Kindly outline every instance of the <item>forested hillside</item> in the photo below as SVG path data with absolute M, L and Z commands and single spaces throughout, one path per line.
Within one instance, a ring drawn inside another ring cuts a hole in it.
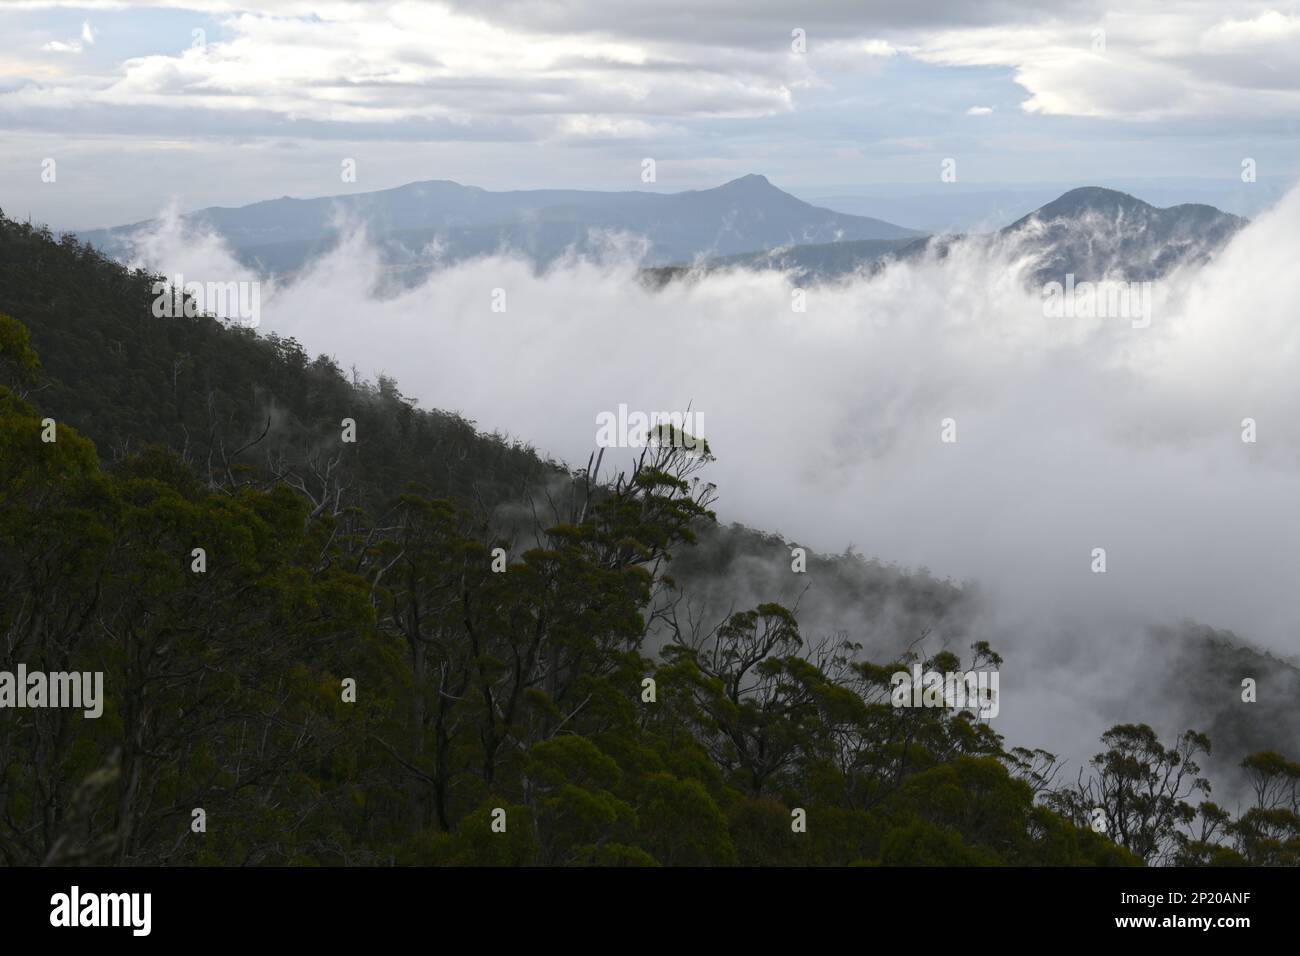
M 530 449 L 500 437 L 480 435 L 471 423 L 451 414 L 417 410 L 389 378 L 369 386 L 354 370 L 342 371 L 329 356 L 309 357 L 295 340 L 257 336 L 252 330 L 218 323 L 206 317 L 155 318 L 152 275 L 128 271 L 70 238 L 55 243 L 48 232 L 0 219 L 0 310 L 23 320 L 46 371 L 34 395 L 44 412 L 73 423 L 97 444 L 102 457 L 114 461 L 156 442 L 175 449 L 207 480 L 233 466 L 285 467 L 294 461 L 302 479 L 313 482 L 337 452 L 340 419 L 352 417 L 366 437 L 365 452 L 340 463 L 352 482 L 350 490 L 372 507 L 417 478 L 431 493 L 494 503 L 520 494 L 524 484 L 557 472 Z
M 1051 754 L 1007 743 L 969 710 L 892 706 L 891 674 L 914 663 L 939 671 L 997 669 L 997 650 L 974 640 L 965 661 L 947 651 L 869 659 L 859 639 L 802 631 L 786 594 L 734 593 L 720 620 L 678 614 L 682 579 L 717 592 L 745 558 L 782 541 L 715 525 L 713 488 L 695 480 L 702 460 L 666 443 L 620 476 L 572 473 L 453 415 L 417 410 L 388 379 L 370 386 L 296 346 L 203 318 L 159 319 L 151 315 L 152 277 L 124 270 L 74 242 L 0 218 L 0 670 L 103 671 L 103 716 L 42 707 L 0 709 L 0 857 L 5 863 L 693 865 L 1296 863 L 1300 856 L 1300 766 L 1273 752 L 1246 759 L 1256 803 L 1235 815 L 1208 802 L 1199 763 L 1210 740 L 1192 731 L 1164 745 L 1141 723 L 1113 727 L 1086 775 L 1060 781 Z M 954 585 L 845 561 L 823 565 L 847 594 L 888 586 L 918 622 L 965 599 Z M 342 419 L 355 419 L 355 443 L 342 440 Z

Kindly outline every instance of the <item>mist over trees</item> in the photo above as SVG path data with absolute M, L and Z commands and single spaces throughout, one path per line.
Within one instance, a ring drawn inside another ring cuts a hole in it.
M 969 710 L 892 706 L 890 676 L 915 664 L 941 672 L 997 668 L 997 650 L 975 641 L 965 661 L 949 650 L 871 661 L 853 641 L 802 632 L 796 610 L 768 597 L 707 620 L 685 614 L 676 570 L 715 529 L 717 489 L 698 479 L 702 458 L 666 444 L 621 473 L 566 469 L 454 415 L 421 410 L 387 377 L 372 385 L 290 340 L 259 336 L 206 317 L 155 319 L 151 276 L 126 271 L 76 241 L 0 220 L 0 670 L 103 671 L 106 699 L 102 718 L 50 707 L 0 710 L 0 857 L 6 864 L 1015 865 L 1295 865 L 1300 847 L 1300 765 L 1270 750 L 1246 758 L 1254 803 L 1237 815 L 1213 803 L 1199 760 L 1214 742 L 1194 730 L 1166 743 L 1146 724 L 1123 724 L 1106 732 L 1097 759 L 1070 781 L 1049 752 L 1009 744 Z M 355 422 L 357 442 L 340 440 L 342 420 Z M 650 630 L 668 637 L 652 655 L 645 645 Z

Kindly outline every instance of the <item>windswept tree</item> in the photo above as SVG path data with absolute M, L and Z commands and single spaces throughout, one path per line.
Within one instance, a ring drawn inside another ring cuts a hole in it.
M 1092 774 L 1086 777 L 1081 772 L 1076 786 L 1055 791 L 1049 797 L 1049 804 L 1081 825 L 1101 827 L 1115 842 L 1148 863 L 1167 862 L 1180 845 L 1180 833 L 1196 819 L 1196 807 L 1187 799 L 1198 793 L 1209 795 L 1210 783 L 1201 774 L 1195 757 L 1209 752 L 1210 740 L 1204 735 L 1188 729 L 1169 748 L 1161 744 L 1155 731 L 1145 724 L 1122 724 L 1109 729 L 1100 739 L 1108 749 L 1094 757 L 1090 763 Z
M 1275 752 L 1259 752 L 1243 760 L 1242 768 L 1246 771 L 1255 802 L 1230 828 L 1238 852 L 1245 861 L 1253 865 L 1272 866 L 1300 866 L 1300 765 Z

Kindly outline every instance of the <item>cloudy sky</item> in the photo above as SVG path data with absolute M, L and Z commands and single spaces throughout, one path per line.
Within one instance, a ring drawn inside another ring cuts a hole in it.
M 46 221 L 55 228 L 91 228 L 147 218 L 171 200 L 186 208 L 384 188 L 420 179 L 449 179 L 496 189 L 549 186 L 675 190 L 710 186 L 755 171 L 804 196 L 867 191 L 882 184 L 938 184 L 942 160 L 953 157 L 962 184 L 1099 183 L 1156 180 L 1238 183 L 1244 158 L 1255 159 L 1260 182 L 1292 182 L 1300 169 L 1300 3 L 1175 0 L 983 2 L 964 0 L 654 0 L 490 0 L 439 2 L 359 0 L 4 0 L 0 5 L 0 207 L 9 215 Z M 657 183 L 641 183 L 641 160 L 657 161 Z M 357 183 L 340 181 L 344 159 L 356 160 Z M 56 160 L 55 182 L 41 179 L 46 159 Z

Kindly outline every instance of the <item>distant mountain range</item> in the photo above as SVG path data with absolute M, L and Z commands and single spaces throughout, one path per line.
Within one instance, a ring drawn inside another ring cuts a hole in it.
M 446 181 L 421 182 L 383 191 L 305 200 L 285 198 L 234 208 L 208 208 L 182 217 L 188 226 L 220 235 L 242 263 L 263 275 L 290 275 L 337 245 L 349 230 L 363 227 L 393 279 L 413 283 L 441 265 L 496 252 L 516 252 L 543 268 L 568 254 L 598 258 L 630 241 L 652 285 L 720 269 L 776 269 L 802 282 L 834 279 L 883 267 L 888 262 L 930 255 L 944 257 L 957 241 L 1010 245 L 1017 258 L 1032 258 L 1028 274 L 1034 281 L 1060 280 L 1069 272 L 1081 281 L 1110 277 L 1137 281 L 1157 278 L 1180 264 L 1205 260 L 1248 221 L 1204 204 L 1183 204 L 1161 209 L 1125 193 L 1093 186 L 1074 189 L 999 230 L 982 234 L 929 236 L 877 219 L 840 213 L 804 202 L 776 187 L 761 175 L 749 175 L 712 189 L 677 193 L 542 190 L 495 192 Z M 118 259 L 132 259 L 133 236 L 158 224 L 150 221 L 84 233 L 79 237 Z
M 668 194 L 644 191 L 610 192 L 567 190 L 492 191 L 447 181 L 421 182 L 383 191 L 312 199 L 281 198 L 236 208 L 209 208 L 183 216 L 185 224 L 221 235 L 243 263 L 265 274 L 290 274 L 337 244 L 345 230 L 363 225 L 390 269 L 419 271 L 440 264 L 499 251 L 517 251 L 543 267 L 571 251 L 581 255 L 597 255 L 618 235 L 632 235 L 645 241 L 643 262 L 648 265 L 695 261 L 698 257 L 731 255 L 785 246 L 859 240 L 904 240 L 924 234 L 875 219 L 838 213 L 811 205 L 775 187 L 762 175 L 749 175 L 712 189 Z M 130 258 L 133 234 L 157 226 L 154 220 L 78 234 L 80 238 L 116 258 Z
M 1007 246 L 1016 257 L 1031 257 L 1029 273 L 1034 282 L 1061 281 L 1069 273 L 1081 281 L 1108 278 L 1140 282 L 1161 277 L 1179 265 L 1204 262 L 1249 221 L 1203 204 L 1184 204 L 1160 209 L 1123 192 L 1097 187 L 1076 188 L 994 233 L 937 236 L 914 239 L 862 240 L 792 246 L 727 257 L 714 257 L 704 262 L 646 269 L 647 281 L 655 285 L 724 268 L 773 269 L 789 273 L 798 282 L 833 280 L 861 272 L 874 272 L 891 262 L 931 255 L 944 258 L 958 241 Z
M 988 182 L 914 183 L 839 185 L 819 182 L 790 189 L 804 200 L 844 213 L 871 215 L 931 234 L 989 232 L 1019 219 L 1076 187 L 1077 182 L 992 183 Z M 1107 179 L 1105 186 L 1140 198 L 1158 208 L 1187 203 L 1205 204 L 1239 216 L 1254 218 L 1278 203 L 1296 184 L 1288 177 L 1270 177 L 1247 183 L 1234 176 L 1211 180 L 1172 176 L 1155 179 Z

